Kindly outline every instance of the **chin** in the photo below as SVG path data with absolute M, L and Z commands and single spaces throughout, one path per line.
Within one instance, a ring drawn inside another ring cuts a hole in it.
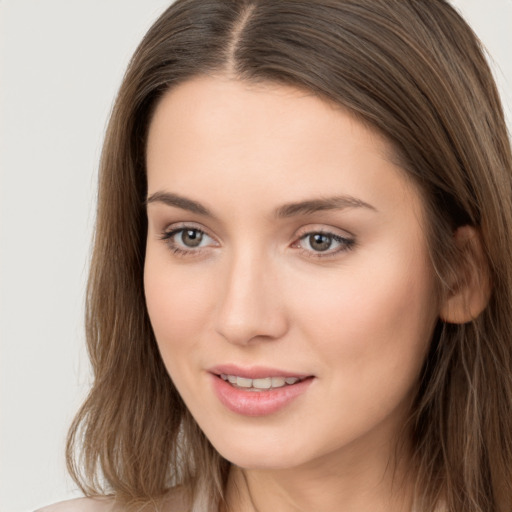
M 243 453 L 230 451 L 230 453 L 221 453 L 222 456 L 231 463 L 241 468 L 249 470 L 283 470 L 301 465 L 304 461 L 300 461 L 295 457 L 289 457 L 282 456 L 278 453 L 271 454 L 269 453 L 264 454 L 260 452 L 252 452 L 248 451 Z
M 241 439 L 236 439 L 232 436 L 222 439 L 210 439 L 211 443 L 221 456 L 236 466 L 246 469 L 271 470 L 280 470 L 298 466 L 304 464 L 308 459 L 308 453 L 305 449 L 306 443 L 302 446 L 291 445 L 287 440 L 273 438 L 267 439 L 261 437 L 256 434 L 252 436 Z

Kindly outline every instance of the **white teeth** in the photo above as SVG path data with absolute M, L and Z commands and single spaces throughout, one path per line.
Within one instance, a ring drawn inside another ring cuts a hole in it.
M 253 383 L 253 380 L 251 379 L 240 377 L 236 377 L 236 385 L 240 387 L 247 388 L 251 388 Z
M 269 378 L 255 379 L 252 382 L 252 387 L 259 389 L 270 389 L 272 386 L 272 378 L 268 377 Z
M 282 387 L 286 385 L 292 385 L 300 381 L 300 378 L 292 377 L 271 377 L 255 379 L 245 378 L 233 375 L 221 374 L 219 375 L 223 380 L 228 382 L 236 387 L 247 389 L 260 390 L 265 390 Z
M 272 377 L 272 387 L 274 388 L 283 387 L 285 384 L 285 378 L 283 377 Z

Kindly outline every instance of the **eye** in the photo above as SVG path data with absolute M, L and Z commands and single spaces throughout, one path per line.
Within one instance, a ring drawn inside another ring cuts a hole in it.
M 332 246 L 335 241 L 332 236 L 321 233 L 314 233 L 316 234 L 311 234 L 306 237 L 305 238 L 306 243 L 312 250 L 322 252 L 329 250 Z
M 201 245 L 202 242 L 205 237 L 204 233 L 197 229 L 183 229 L 174 236 L 185 246 L 189 248 L 195 248 Z
M 184 226 L 165 232 L 161 237 L 169 246 L 174 253 L 183 254 L 197 253 L 204 248 L 217 245 L 214 239 L 208 235 L 202 230 L 198 228 L 190 226 Z
M 349 250 L 356 244 L 354 239 L 345 237 L 332 233 L 320 231 L 318 232 L 310 232 L 301 237 L 295 246 L 312 255 L 318 257 L 334 255 L 340 252 Z

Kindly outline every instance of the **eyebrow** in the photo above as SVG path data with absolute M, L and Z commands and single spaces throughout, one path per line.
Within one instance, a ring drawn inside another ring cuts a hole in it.
M 275 210 L 275 218 L 287 218 L 302 215 L 309 215 L 320 211 L 341 210 L 351 208 L 365 208 L 374 211 L 378 211 L 372 205 L 354 197 L 347 195 L 338 196 L 308 200 L 284 204 Z M 205 206 L 198 202 L 173 193 L 158 191 L 148 197 L 146 201 L 146 205 L 153 203 L 162 203 L 168 206 L 175 207 L 197 214 L 213 218 L 215 216 Z
M 198 202 L 173 193 L 159 191 L 148 197 L 146 201 L 146 206 L 152 203 L 159 202 L 171 207 L 175 207 L 195 213 L 204 216 L 213 217 L 212 213 L 204 206 Z
M 286 204 L 280 207 L 276 211 L 276 218 L 286 218 L 294 216 L 312 214 L 320 211 L 337 210 L 341 210 L 351 208 L 366 208 L 373 211 L 377 211 L 375 207 L 357 198 L 347 195 L 341 195 L 332 197 L 322 198 Z

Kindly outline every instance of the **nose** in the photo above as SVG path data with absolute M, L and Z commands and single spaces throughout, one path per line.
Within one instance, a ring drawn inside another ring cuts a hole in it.
M 217 332 L 230 343 L 240 345 L 245 345 L 259 341 L 279 339 L 287 332 L 288 326 L 284 297 L 281 292 L 277 270 L 271 261 L 265 260 L 261 255 L 245 253 L 232 257 L 223 276 L 217 311 L 216 326 Z

